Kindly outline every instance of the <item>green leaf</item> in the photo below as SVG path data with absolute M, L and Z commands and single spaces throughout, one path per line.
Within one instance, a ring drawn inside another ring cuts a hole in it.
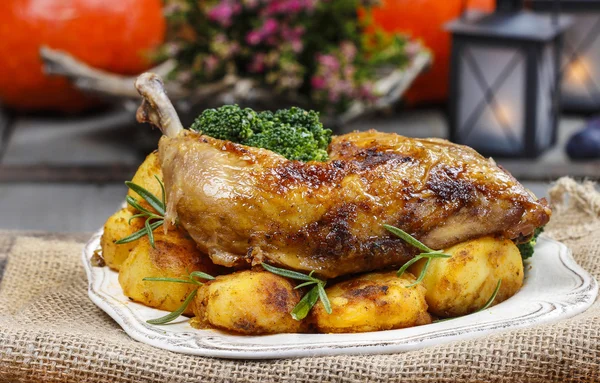
M 317 284 L 318 289 L 319 297 L 324 307 L 327 314 L 331 314 L 332 310 L 331 305 L 325 290 L 324 288 L 324 284 L 320 283 Z
M 496 287 L 492 295 L 488 300 L 483 307 L 476 311 L 477 312 L 479 312 L 485 310 L 490 307 L 493 303 L 500 289 L 502 280 L 500 279 L 499 279 Z
M 213 280 L 216 278 L 206 273 L 199 271 L 195 271 L 191 273 L 190 272 L 190 277 L 194 278 L 199 278 L 209 280 Z
M 149 240 L 150 244 L 151 244 L 152 248 L 155 248 L 155 244 L 153 230 L 151 226 L 150 225 L 150 218 L 148 218 L 145 222 L 145 226 Z
M 132 220 L 138 218 L 142 218 L 146 217 L 146 214 L 138 214 L 134 215 L 128 219 L 128 224 L 130 225 Z
M 177 309 L 169 314 L 159 318 L 148 320 L 147 319 L 147 323 L 156 325 L 160 325 L 168 323 L 178 318 L 185 310 L 192 301 L 196 295 L 198 290 L 196 289 L 188 295 L 182 305 Z
M 299 321 L 304 319 L 308 314 L 319 298 L 318 283 L 317 286 L 313 287 L 308 293 L 304 295 L 297 305 L 294 308 L 291 313 L 291 315 L 294 319 Z
M 440 250 L 441 251 L 436 251 L 429 253 L 422 253 L 418 255 L 421 256 L 425 258 L 451 258 L 452 256 L 444 253 Z
M 431 253 L 436 251 L 428 247 L 419 241 L 409 234 L 404 231 L 400 229 L 390 225 L 384 224 L 383 227 L 406 242 L 415 247 L 425 252 Z
M 163 203 L 156 197 L 144 188 L 140 186 L 129 181 L 124 183 L 131 189 L 143 198 L 153 208 L 161 215 L 164 216 L 165 214 L 165 207 Z
M 297 280 L 310 281 L 315 281 L 315 278 L 309 276 L 301 273 L 272 266 L 265 263 L 261 263 L 262 267 L 268 271 L 277 275 Z
M 144 216 L 153 216 L 158 218 L 162 218 L 151 211 L 147 209 L 140 205 L 139 204 L 136 199 L 130 196 L 126 196 L 126 200 L 128 204 L 132 206 L 133 208 L 142 212 Z
M 308 281 L 303 283 L 302 283 L 296 286 L 294 289 L 299 289 L 303 287 L 308 286 L 319 282 L 315 281 Z
M 417 255 L 406 263 L 398 270 L 397 275 L 399 277 L 403 275 L 410 266 L 422 259 L 421 255 Z
M 480 312 L 487 309 L 491 306 L 495 299 L 500 289 L 502 280 L 500 279 L 498 282 L 496 287 L 492 295 L 488 300 L 483 307 L 473 313 L 475 313 Z M 448 318 L 444 318 L 433 321 L 433 323 L 441 322 L 450 320 L 458 318 L 459 317 L 452 317 Z
M 406 286 L 406 287 L 410 287 L 414 286 L 418 284 L 423 280 L 430 263 L 432 259 L 431 257 L 428 257 L 426 262 L 418 277 L 415 282 L 412 283 Z
M 162 196 L 162 203 L 166 211 L 166 195 L 165 188 L 163 182 L 159 179 L 157 175 L 154 175 L 154 176 L 158 182 L 161 188 Z
M 145 227 L 134 233 L 115 242 L 115 244 L 122 244 L 132 242 L 148 234 L 146 226 Z M 163 224 L 165 222 L 161 220 L 153 222 L 149 227 L 153 230 L 157 228 Z
M 180 283 L 193 284 L 198 284 L 197 282 L 189 279 L 176 278 L 162 277 L 147 277 L 142 279 L 144 281 L 152 281 L 173 282 Z

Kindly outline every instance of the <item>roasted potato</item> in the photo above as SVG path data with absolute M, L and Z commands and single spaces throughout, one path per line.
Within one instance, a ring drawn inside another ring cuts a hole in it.
M 154 231 L 155 243 L 155 249 L 150 245 L 148 237 L 145 236 L 136 241 L 137 245 L 130 254 L 126 261 L 120 266 L 119 281 L 124 294 L 135 301 L 142 303 L 148 306 L 168 311 L 174 311 L 180 306 L 190 292 L 197 288 L 197 285 L 172 282 L 143 281 L 143 278 L 150 277 L 186 278 L 191 271 L 202 271 L 214 276 L 222 270 L 213 264 L 208 257 L 200 252 L 193 241 L 180 229 L 171 227 L 165 236 L 162 227 Z M 184 314 L 192 315 L 192 309 L 189 305 Z
M 499 239 L 492 237 L 485 237 L 456 245 L 443 251 L 453 256 L 449 258 L 436 258 L 431 261 L 424 278 L 423 283 L 426 289 L 426 299 L 429 306 L 429 311 L 440 317 L 452 317 L 464 315 L 474 312 L 483 307 L 493 294 L 499 280 L 502 280 L 500 289 L 493 303 L 502 302 L 516 293 L 523 284 L 523 265 L 519 250 L 512 241 Z M 419 275 L 426 261 L 421 260 L 408 269 L 415 275 Z
M 347 333 L 385 330 L 402 328 L 431 323 L 431 319 L 425 299 L 425 288 L 420 284 L 410 287 L 405 287 L 416 280 L 410 273 L 405 273 L 399 278 L 395 272 L 369 273 L 334 285 L 325 289 L 331 303 L 332 313 L 328 315 L 320 300 L 314 307 L 311 313 L 312 321 L 319 332 L 328 333 Z
M 121 265 L 127 258 L 132 250 L 137 246 L 137 242 L 121 244 L 116 244 L 115 242 L 139 230 L 143 227 L 143 221 L 139 219 L 132 220 L 130 225 L 127 220 L 134 214 L 129 210 L 124 208 L 118 211 L 107 220 L 104 226 L 104 231 L 101 240 L 102 255 L 107 265 L 111 268 L 118 271 Z
M 162 190 L 155 176 L 156 176 L 162 181 L 163 176 L 161 170 L 157 151 L 154 151 L 145 158 L 144 162 L 139 167 L 131 181 L 136 184 L 143 187 L 156 197 L 160 199 L 162 198 Z M 128 190 L 128 196 L 135 198 L 142 207 L 151 209 L 148 203 L 140 197 L 137 193 L 132 190 Z M 128 204 L 127 209 L 135 213 L 137 210 Z
M 220 276 L 202 286 L 199 290 L 194 303 L 194 311 L 196 323 L 201 327 L 208 328 L 216 328 L 242 334 L 251 335 L 281 333 L 298 333 L 305 327 L 302 322 L 294 320 L 290 313 L 301 298 L 301 293 L 294 289 L 295 284 L 286 278 L 264 271 L 247 270 L 227 275 Z

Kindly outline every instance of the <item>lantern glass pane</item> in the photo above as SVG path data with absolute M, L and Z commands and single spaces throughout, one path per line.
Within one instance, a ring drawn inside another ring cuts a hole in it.
M 549 43 L 542 49 L 542 56 L 538 64 L 538 85 L 539 89 L 537 95 L 537 104 L 536 135 L 535 142 L 538 149 L 543 149 L 549 147 L 552 141 L 553 124 L 553 120 L 556 93 L 555 89 L 556 83 L 556 68 L 554 60 L 555 54 L 555 44 Z
M 510 47 L 497 47 L 470 45 L 462 49 L 459 60 L 459 95 L 457 115 L 457 137 L 460 143 L 476 147 L 483 151 L 502 154 L 515 154 L 523 150 L 524 142 L 526 62 L 525 54 L 519 49 Z
M 562 89 L 562 98 L 570 105 L 580 103 L 600 106 L 600 12 L 590 12 L 588 13 L 576 13 L 570 14 L 574 20 L 572 27 L 565 33 L 562 57 L 562 68 L 563 72 Z

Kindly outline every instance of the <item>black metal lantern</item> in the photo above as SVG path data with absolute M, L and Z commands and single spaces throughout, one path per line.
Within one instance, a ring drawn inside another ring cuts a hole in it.
M 573 20 L 573 26 L 565 33 L 561 55 L 561 70 L 562 74 L 561 97 L 561 106 L 566 110 L 580 112 L 600 112 L 600 0 L 562 0 L 559 5 L 561 14 L 570 16 Z M 534 10 L 546 13 L 556 12 L 556 0 L 533 0 L 531 4 Z
M 554 18 L 528 12 L 498 12 L 490 14 L 473 14 L 450 22 L 447 27 L 452 33 L 452 53 L 450 79 L 450 140 L 471 146 L 486 155 L 504 157 L 535 157 L 554 144 L 556 139 L 559 68 L 559 52 L 563 31 L 569 24 L 569 18 Z

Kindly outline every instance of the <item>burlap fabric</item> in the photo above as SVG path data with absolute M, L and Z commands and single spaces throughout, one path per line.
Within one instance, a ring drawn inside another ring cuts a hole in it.
M 3 232 L 0 236 L 0 269 L 6 263 L 0 287 L 0 381 L 105 382 L 182 382 L 186 381 L 223 382 L 243 381 L 330 382 L 396 381 L 401 382 L 585 382 L 600 381 L 600 301 L 596 302 L 588 311 L 571 319 L 554 324 L 507 332 L 480 339 L 457 342 L 408 353 L 385 355 L 338 356 L 264 361 L 233 361 L 182 355 L 160 350 L 132 340 L 105 314 L 88 300 L 86 278 L 80 262 L 82 238 L 42 235 L 35 236 Z M 570 245 L 577 261 L 597 278 L 600 274 L 600 197 L 589 184 L 582 185 L 565 178 L 552 191 L 553 198 L 560 203 L 546 233 Z M 565 193 L 570 195 L 569 202 L 564 199 Z

